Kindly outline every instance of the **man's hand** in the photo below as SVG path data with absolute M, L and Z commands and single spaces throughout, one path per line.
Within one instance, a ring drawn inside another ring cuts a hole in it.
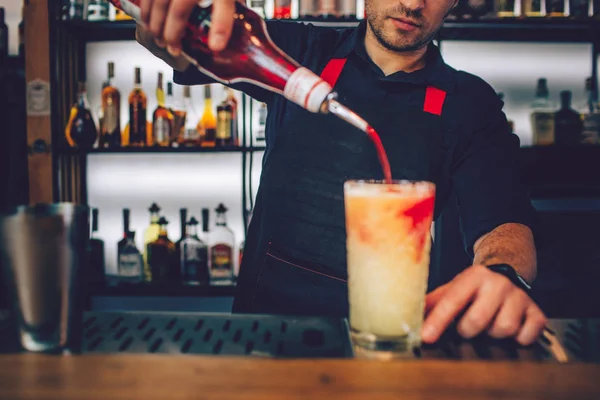
M 171 55 L 178 57 L 181 53 L 181 41 L 184 35 L 187 22 L 194 7 L 198 4 L 198 0 L 141 0 L 140 5 L 142 23 L 147 31 L 157 39 L 157 44 L 161 47 L 165 46 Z M 235 0 L 214 0 L 208 46 L 212 51 L 220 51 L 224 50 L 230 38 L 234 22 Z
M 495 338 L 515 337 L 518 342 L 523 345 L 528 345 L 534 342 L 547 324 L 547 319 L 541 310 L 525 292 L 513 284 L 509 279 L 482 266 L 472 266 L 455 277 L 452 281 L 428 294 L 426 298 L 426 319 L 423 326 L 422 339 L 425 343 L 432 343 L 438 340 L 442 333 L 461 312 L 465 311 L 457 325 L 458 332 L 465 338 L 471 338 L 485 331 L 491 336 Z

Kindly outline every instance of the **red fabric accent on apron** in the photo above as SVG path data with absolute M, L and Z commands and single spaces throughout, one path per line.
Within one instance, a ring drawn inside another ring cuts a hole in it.
M 423 111 L 436 115 L 441 115 L 444 103 L 446 96 L 446 92 L 437 88 L 431 86 L 426 88 L 425 100 L 424 104 Z
M 347 59 L 343 58 L 341 59 L 333 59 L 329 60 L 327 64 L 323 70 L 320 76 L 323 80 L 330 84 L 333 89 L 346 63 Z

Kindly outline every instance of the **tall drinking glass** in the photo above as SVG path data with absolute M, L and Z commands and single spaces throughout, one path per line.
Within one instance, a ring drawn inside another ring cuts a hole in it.
M 430 229 L 432 221 L 435 198 L 435 184 L 428 182 L 395 181 L 390 184 L 380 181 L 347 181 L 344 186 L 346 219 L 348 279 L 351 335 L 356 355 L 361 357 L 390 358 L 412 353 L 413 348 L 420 346 L 420 332 L 423 320 L 424 302 L 428 278 L 431 241 Z

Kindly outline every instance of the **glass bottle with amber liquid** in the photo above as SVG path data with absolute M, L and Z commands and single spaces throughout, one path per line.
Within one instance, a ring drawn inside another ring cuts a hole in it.
M 216 146 L 220 147 L 233 146 L 232 125 L 232 118 L 233 110 L 231 104 L 227 102 L 227 99 L 218 105 L 217 110 L 217 121 L 216 142 Z
M 155 241 L 158 237 L 160 232 L 160 227 L 158 223 L 160 218 L 159 213 L 161 209 L 156 203 L 153 203 L 148 210 L 150 214 L 150 223 L 149 227 L 145 230 L 144 235 L 144 245 L 143 249 L 144 257 L 144 279 L 149 282 L 152 280 L 152 273 L 148 264 L 148 256 L 147 252 L 148 244 Z
M 89 266 L 88 283 L 100 284 L 105 282 L 105 266 L 104 245 L 104 241 L 98 237 L 98 208 L 92 209 L 91 228 L 91 234 L 89 242 Z
M 523 16 L 530 17 L 542 17 L 546 15 L 546 0 L 522 0 L 522 6 L 521 10 Z
M 555 112 L 554 104 L 550 101 L 547 80 L 546 78 L 539 78 L 536 89 L 536 96 L 531 106 L 532 110 L 531 117 L 531 122 L 533 138 L 533 143 L 536 145 L 549 145 L 554 143 L 555 131 L 554 110 Z
M 102 112 L 102 121 L 100 125 L 100 147 L 107 148 L 116 147 L 120 147 L 122 143 L 120 114 L 121 106 L 121 95 L 118 89 L 112 83 L 114 76 L 114 62 L 108 62 L 108 78 L 102 90 L 101 98 L 102 102 L 101 108 Z
M 200 121 L 200 129 L 203 134 L 201 143 L 202 147 L 215 147 L 216 143 L 216 136 L 217 120 L 214 115 L 211 94 L 211 89 L 210 85 L 206 85 L 204 89 L 205 89 L 205 94 L 204 111 Z
M 123 209 L 123 220 L 124 226 L 123 239 L 118 244 L 118 257 L 117 261 L 118 273 L 121 280 L 129 282 L 141 282 L 143 279 L 143 261 L 142 256 L 136 246 L 135 239 L 135 232 L 129 230 L 130 209 Z
M 79 86 L 77 102 L 71 107 L 70 115 L 65 132 L 65 136 L 68 143 L 71 147 L 75 147 L 83 149 L 92 149 L 98 138 L 98 133 L 95 121 L 91 112 L 86 89 L 84 82 L 80 82 Z
M 141 68 L 137 67 L 135 69 L 135 84 L 134 88 L 130 94 L 128 99 L 129 107 L 129 122 L 124 135 L 127 144 L 131 146 L 144 146 L 152 143 L 148 143 L 147 98 L 147 97 L 141 86 Z
M 158 146 L 165 147 L 169 146 L 174 126 L 174 119 L 173 114 L 170 109 L 165 106 L 165 93 L 163 87 L 163 73 L 158 73 L 158 80 L 156 92 L 157 102 L 158 104 L 156 109 L 153 114 L 152 123 L 152 137 L 153 145 Z
M 238 112 L 239 108 L 237 99 L 236 99 L 234 90 L 228 87 L 227 91 L 227 95 L 226 102 L 230 105 L 232 110 L 231 117 L 231 122 L 232 144 L 235 146 L 239 146 L 240 144 L 238 124 Z
M 155 240 L 147 245 L 148 263 L 152 277 L 152 282 L 164 282 L 170 280 L 173 273 L 172 270 L 179 267 L 175 259 L 175 244 L 169 239 L 167 229 L 168 222 L 165 217 L 161 217 L 158 222 L 159 228 L 159 237 Z
M 211 284 L 220 285 L 227 285 L 233 283 L 234 265 L 234 255 L 235 237 L 233 231 L 227 226 L 226 217 L 227 209 L 224 204 L 220 204 L 216 210 L 216 227 L 210 232 L 210 249 L 211 261 L 210 265 L 211 271 Z

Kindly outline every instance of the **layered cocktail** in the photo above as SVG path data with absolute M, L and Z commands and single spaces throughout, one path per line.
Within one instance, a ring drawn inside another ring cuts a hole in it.
M 435 197 L 435 184 L 428 182 L 395 181 L 390 184 L 380 181 L 348 181 L 344 185 L 346 217 L 348 278 L 351 333 L 356 352 L 366 354 L 384 354 L 393 355 L 407 352 L 420 345 L 420 331 L 423 320 L 424 302 L 428 276 L 431 242 L 430 230 L 433 216 Z

